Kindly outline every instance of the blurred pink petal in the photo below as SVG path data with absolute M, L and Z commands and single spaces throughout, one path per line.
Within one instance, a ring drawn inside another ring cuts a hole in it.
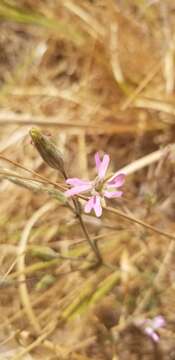
M 100 196 L 94 196 L 95 200 L 94 198 L 95 201 L 93 202 L 95 202 L 93 208 L 94 206 L 94 210 L 97 217 L 100 217 L 102 214 L 102 208 L 101 203 Z
M 144 331 L 148 336 L 152 338 L 153 341 L 158 342 L 160 338 L 158 334 L 150 327 L 146 327 Z
M 94 206 L 94 196 L 92 196 L 87 202 L 84 208 L 84 210 L 86 213 L 90 213 Z
M 121 174 L 123 173 L 119 174 L 115 176 L 110 180 L 107 182 L 107 186 L 116 187 L 120 187 L 124 184 L 125 180 L 125 174 Z
M 94 209 L 96 216 L 99 217 L 102 215 L 102 209 L 101 205 L 100 196 L 92 196 L 87 202 L 84 209 L 86 213 L 90 213 L 92 209 Z
M 162 327 L 166 325 L 166 322 L 163 316 L 159 315 L 152 319 L 148 318 L 148 319 L 137 320 L 137 326 L 141 327 L 145 334 L 149 336 L 154 342 L 158 342 L 160 339 L 160 337 L 156 330 L 157 330 Z
M 68 178 L 66 181 L 67 184 L 74 186 L 79 186 L 91 184 L 93 182 L 91 182 L 87 180 L 82 180 L 78 178 Z
M 97 171 L 98 173 L 101 164 L 101 160 L 100 159 L 98 151 L 95 155 L 95 162 Z
M 98 175 L 100 179 L 104 179 L 106 173 L 110 160 L 110 159 L 109 155 L 105 154 L 98 169 Z
M 121 197 L 123 193 L 122 191 L 113 191 L 115 192 L 111 191 L 111 192 L 106 190 L 104 193 L 104 195 L 105 197 L 110 199 L 111 198 Z
M 64 195 L 68 197 L 84 192 L 91 189 L 91 184 L 85 184 L 87 185 L 76 186 L 72 188 L 67 190 L 64 194 Z
M 160 315 L 156 316 L 152 321 L 152 328 L 156 330 L 157 329 L 162 327 L 165 326 L 166 323 L 164 317 Z

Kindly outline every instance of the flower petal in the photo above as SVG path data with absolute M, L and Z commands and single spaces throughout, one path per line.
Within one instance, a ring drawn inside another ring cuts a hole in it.
M 160 338 L 158 334 L 150 327 L 146 327 L 144 330 L 145 334 L 146 334 L 150 337 L 151 337 L 153 341 L 158 342 Z
M 105 197 L 110 198 L 117 198 L 122 196 L 123 192 L 121 191 L 113 191 L 115 192 L 111 191 L 112 192 L 108 191 L 105 191 L 104 194 Z
M 74 186 L 80 186 L 84 185 L 91 184 L 91 182 L 87 180 L 82 180 L 78 178 L 68 178 L 66 181 L 67 184 Z
M 152 325 L 151 323 L 153 329 L 155 330 L 164 326 L 165 326 L 166 323 L 164 317 L 160 315 L 156 316 L 152 321 Z
M 95 212 L 96 216 L 99 217 L 102 215 L 102 210 L 100 196 L 94 196 L 95 199 L 93 207 Z
M 91 187 L 91 184 L 85 184 L 87 185 L 76 186 L 70 189 L 68 189 L 65 193 L 64 191 L 64 195 L 68 197 L 84 192 L 91 189 L 92 185 Z
M 84 206 L 84 210 L 86 213 L 90 213 L 94 206 L 94 196 L 92 196 L 86 203 L 85 208 Z
M 114 177 L 107 182 L 107 186 L 110 185 L 108 186 L 120 187 L 124 184 L 125 180 L 125 174 L 120 173 L 120 174 L 115 175 Z
M 84 210 L 86 213 L 90 213 L 92 209 L 94 209 L 96 216 L 99 217 L 102 215 L 102 209 L 100 196 L 92 196 L 87 202 L 84 208 Z
M 152 333 L 152 338 L 154 342 L 159 342 L 160 338 L 160 336 L 155 332 Z
M 95 155 L 95 162 L 97 171 L 98 173 L 101 164 L 101 160 L 100 159 L 98 151 Z
M 110 159 L 109 155 L 105 154 L 101 163 L 98 169 L 98 175 L 100 179 L 103 179 L 105 176 L 110 160 Z

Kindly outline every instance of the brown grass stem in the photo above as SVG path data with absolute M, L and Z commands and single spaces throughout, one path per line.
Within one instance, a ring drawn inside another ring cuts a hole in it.
M 157 233 L 170 239 L 171 239 L 175 240 L 175 235 L 169 233 L 159 229 L 145 222 L 134 217 L 128 215 L 117 209 L 110 207 L 105 207 L 104 209 L 107 211 L 115 214 L 118 215 L 118 216 L 130 221 L 131 222 L 141 225 L 143 227 L 147 228 L 147 229 Z
M 90 122 L 89 124 L 76 122 L 76 123 L 66 121 L 59 121 L 55 119 L 51 118 L 46 120 L 38 117 L 34 118 L 32 114 L 32 118 L 28 117 L 20 118 L 20 116 L 15 114 L 14 117 L 12 116 L 9 117 L 1 114 L 0 117 L 0 127 L 3 127 L 5 125 L 12 125 L 17 124 L 23 126 L 30 126 L 34 125 L 42 127 L 53 127 L 60 128 L 65 130 L 68 129 L 70 134 L 70 129 L 76 130 L 73 129 L 87 130 L 86 131 L 86 133 L 94 134 L 94 130 L 97 134 L 111 134 L 117 133 L 115 134 L 126 133 L 135 133 L 136 129 L 136 127 L 132 125 L 128 124 L 124 125 L 120 124 L 115 124 L 117 125 L 112 124 L 109 126 L 104 125 L 106 124 L 100 125 L 95 125 Z M 148 127 L 148 124 L 145 130 L 150 131 L 154 130 L 154 127 L 150 125 Z M 160 125 L 156 125 L 156 130 L 158 129 L 162 129 L 162 124 Z

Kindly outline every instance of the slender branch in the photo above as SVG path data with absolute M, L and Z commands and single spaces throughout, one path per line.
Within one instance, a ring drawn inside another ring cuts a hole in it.
M 169 233 L 161 230 L 136 218 L 128 215 L 117 209 L 110 207 L 104 207 L 105 210 L 109 212 L 111 212 L 130 221 L 138 224 L 148 229 L 157 233 L 170 239 L 171 239 L 175 240 L 175 235 Z
M 0 153 L 0 159 L 1 159 L 14 165 L 15 166 L 16 166 L 21 169 L 28 172 L 28 173 L 32 174 L 45 182 L 54 186 L 63 191 L 64 191 L 68 188 L 63 185 L 58 183 L 56 183 L 54 182 L 45 177 L 46 176 L 41 175 L 34 171 L 23 166 L 17 162 L 13 160 L 7 158 Z M 34 178 L 33 180 L 35 180 Z

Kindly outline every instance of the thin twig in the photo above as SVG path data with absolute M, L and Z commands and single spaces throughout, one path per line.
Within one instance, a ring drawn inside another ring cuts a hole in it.
M 110 207 L 104 207 L 105 210 L 109 212 L 111 212 L 121 217 L 134 223 L 136 223 L 148 229 L 157 233 L 170 239 L 171 239 L 175 240 L 175 235 L 169 233 L 161 230 L 149 224 L 145 223 L 145 222 L 134 217 L 132 217 L 128 215 L 117 209 Z
M 64 191 L 68 188 L 67 187 L 63 185 L 58 183 L 57 181 L 57 183 L 50 180 L 44 176 L 39 174 L 36 172 L 23 166 L 17 162 L 13 160 L 9 159 L 4 156 L 0 154 L 0 159 L 1 159 L 14 165 L 23 170 L 28 172 L 29 173 L 34 174 L 32 175 L 36 176 L 45 182 L 54 186 L 63 191 Z M 34 180 L 35 182 L 35 179 Z

